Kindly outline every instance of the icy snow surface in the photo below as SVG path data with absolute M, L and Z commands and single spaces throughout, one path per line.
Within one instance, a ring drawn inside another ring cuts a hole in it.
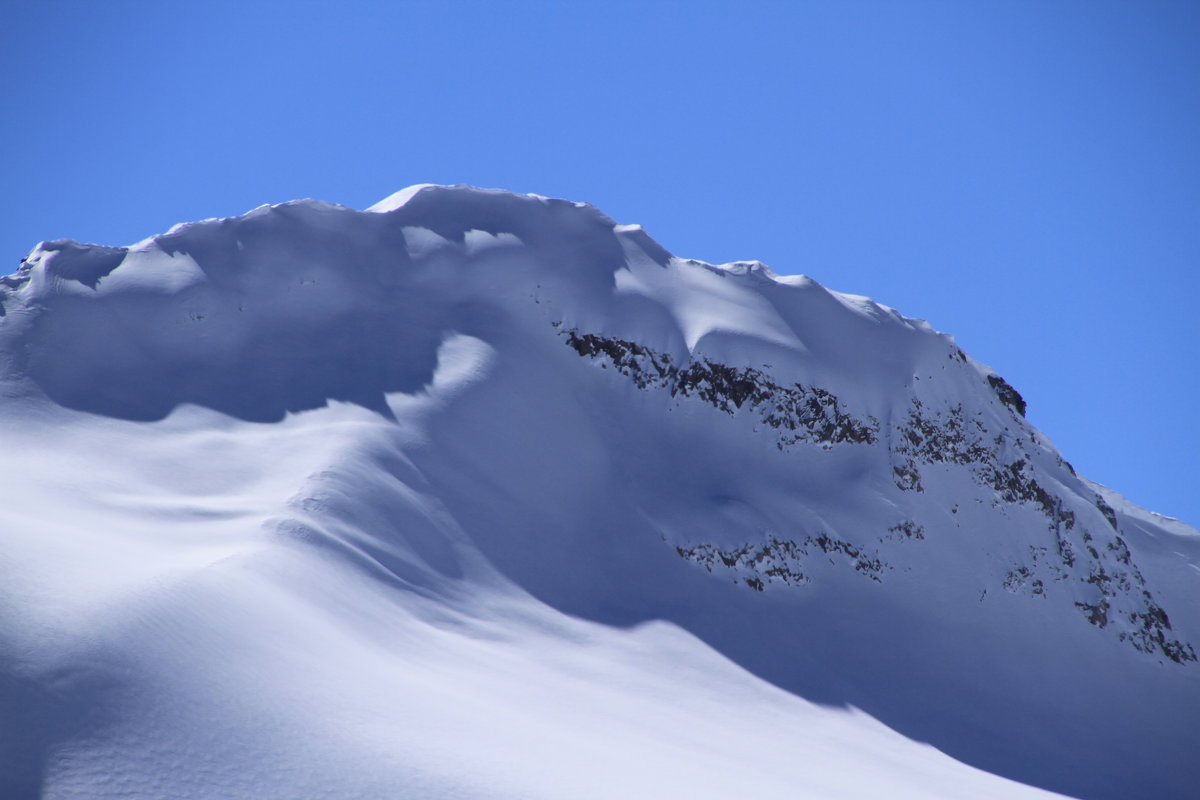
M 718 266 L 673 257 L 637 226 L 619 225 L 585 204 L 469 188 L 417 185 L 362 212 L 310 200 L 261 207 L 241 217 L 186 224 L 127 248 L 45 242 L 0 284 L 0 793 L 4 798 L 828 798 L 1193 797 L 1200 782 L 1200 536 L 1076 475 L 1046 438 L 1025 422 L 1019 393 L 923 322 L 750 261 Z

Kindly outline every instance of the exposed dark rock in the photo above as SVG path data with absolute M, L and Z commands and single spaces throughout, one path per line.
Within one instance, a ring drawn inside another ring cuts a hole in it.
M 911 491 L 923 492 L 923 488 L 916 465 L 910 461 L 902 466 L 893 466 L 893 472 L 896 486 L 902 490 Z
M 801 541 L 783 540 L 770 536 L 761 544 L 744 544 L 734 548 L 724 549 L 705 543 L 674 547 L 678 555 L 703 567 L 709 572 L 722 568 L 732 571 L 743 584 L 760 591 L 768 584 L 779 583 L 794 586 L 808 583 L 810 579 L 802 569 L 803 562 L 812 557 L 815 549 L 825 554 L 842 556 L 854 570 L 876 582 L 881 582 L 880 574 L 890 567 L 879 558 L 850 543 L 822 533 L 816 536 L 809 536 Z
M 987 379 L 989 384 L 996 393 L 1000 401 L 1024 418 L 1026 414 L 1027 404 L 1021 395 L 1006 381 L 998 375 L 989 375 Z
M 1197 655 L 1192 645 L 1176 640 L 1168 640 L 1165 632 L 1173 629 L 1165 611 L 1153 602 L 1148 592 L 1144 592 L 1147 603 L 1146 611 L 1128 614 L 1129 621 L 1135 626 L 1133 631 L 1122 633 L 1121 639 L 1130 641 L 1133 646 L 1140 651 L 1148 653 L 1159 651 L 1176 663 L 1197 662 Z
M 797 383 L 787 387 L 776 383 L 766 373 L 754 368 L 731 366 L 703 358 L 695 359 L 685 366 L 677 366 L 668 355 L 626 340 L 567 330 L 559 332 L 580 356 L 601 360 L 601 366 L 611 365 L 641 389 L 663 388 L 672 396 L 693 397 L 732 415 L 745 408 L 758 414 L 763 424 L 780 431 L 776 444 L 781 449 L 802 442 L 817 443 L 826 447 L 838 444 L 874 444 L 878 439 L 879 422 L 872 418 L 858 420 L 843 409 L 836 396 L 820 387 L 810 387 Z
M 1118 525 L 1115 511 L 1098 493 L 1095 497 L 1095 504 L 1097 508 L 1103 515 L 1113 529 L 1117 531 Z
M 907 520 L 892 526 L 888 529 L 890 533 L 902 535 L 906 539 L 924 539 L 924 527 L 911 520 Z
M 1108 613 L 1109 605 L 1106 599 L 1101 598 L 1098 603 L 1091 604 L 1079 602 L 1074 602 L 1076 607 L 1083 611 L 1088 620 L 1091 624 L 1101 628 L 1107 627 L 1108 623 Z

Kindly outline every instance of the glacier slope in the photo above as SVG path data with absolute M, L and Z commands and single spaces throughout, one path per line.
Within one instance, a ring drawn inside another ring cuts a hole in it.
M 261 208 L 239 218 L 192 223 L 124 249 L 44 242 L 0 288 L 0 385 L 5 459 L 3 656 L 6 776 L 15 793 L 52 796 L 713 796 L 1032 796 L 1038 792 L 970 768 L 935 751 L 1012 780 L 1085 797 L 1187 796 L 1197 780 L 1198 537 L 1189 527 L 1166 522 L 1081 479 L 1021 416 L 1019 395 L 927 326 L 884 307 L 746 262 L 718 267 L 673 258 L 636 226 L 620 226 L 583 204 L 457 187 L 416 186 L 362 213 L 309 200 Z

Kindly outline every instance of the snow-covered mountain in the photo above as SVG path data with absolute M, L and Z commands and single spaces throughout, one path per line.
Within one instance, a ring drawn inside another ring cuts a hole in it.
M 1200 534 L 1084 479 L 1026 419 L 1019 392 L 920 320 L 749 261 L 719 266 L 675 258 L 636 226 L 619 225 L 588 205 L 479 189 L 422 185 L 398 193 L 364 212 L 309 200 L 262 207 L 240 217 L 186 224 L 126 248 L 42 242 L 0 286 L 0 795 L 9 798 L 467 798 L 985 797 L 1190 798 L 1200 789 Z

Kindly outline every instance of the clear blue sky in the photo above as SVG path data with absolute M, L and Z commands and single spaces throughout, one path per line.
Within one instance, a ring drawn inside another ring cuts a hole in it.
M 713 261 L 758 258 L 782 273 L 806 273 L 833 289 L 865 294 L 953 334 L 964 349 L 1008 378 L 1030 401 L 1029 416 L 1082 472 L 1150 508 L 1200 525 L 1200 324 L 1194 307 L 1200 294 L 1200 2 L 1005 0 L 993 2 L 429 2 L 40 2 L 5 3 L 0 11 L 0 181 L 0 254 L 10 271 L 36 241 L 55 237 L 124 245 L 183 221 L 240 213 L 260 204 L 308 196 L 361 208 L 412 182 L 467 183 L 590 201 L 621 222 L 638 222 L 675 254 Z

